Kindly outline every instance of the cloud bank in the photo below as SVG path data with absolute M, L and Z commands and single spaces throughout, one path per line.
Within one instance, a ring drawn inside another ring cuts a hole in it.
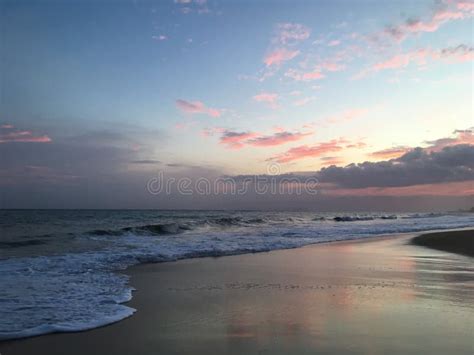
M 431 151 L 421 148 L 416 148 L 398 158 L 386 161 L 374 162 L 366 162 L 359 164 L 351 164 L 345 167 L 339 167 L 333 166 L 321 169 L 318 175 L 322 182 L 333 183 L 340 187 L 353 188 L 378 187 L 395 187 L 415 185 L 454 182 L 474 180 L 474 146 L 465 144 L 443 147 L 440 151 Z

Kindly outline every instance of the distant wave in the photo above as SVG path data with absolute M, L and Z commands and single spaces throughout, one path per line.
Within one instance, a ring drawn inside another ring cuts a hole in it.
M 398 216 L 394 215 L 390 215 L 386 216 L 385 215 L 381 216 L 337 216 L 333 218 L 334 221 L 339 222 L 343 222 L 364 221 L 369 221 L 378 219 L 385 220 L 391 220 L 398 219 Z
M 196 229 L 196 228 L 204 226 L 224 227 L 241 226 L 252 226 L 256 224 L 261 224 L 267 221 L 263 218 L 254 218 L 246 219 L 239 217 L 223 217 L 221 218 L 207 219 L 185 223 L 172 222 L 160 224 L 152 224 L 140 226 L 128 227 L 117 229 L 100 229 L 87 232 L 91 235 L 102 236 L 117 236 L 126 234 L 147 235 L 162 235 L 177 234 Z

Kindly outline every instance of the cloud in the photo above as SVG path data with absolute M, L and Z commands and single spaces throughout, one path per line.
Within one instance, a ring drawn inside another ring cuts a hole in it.
M 452 137 L 448 137 L 424 142 L 429 145 L 428 150 L 433 151 L 438 151 L 444 148 L 449 146 L 461 144 L 465 144 L 474 145 L 474 128 L 463 130 L 455 130 Z
M 274 93 L 261 92 L 260 94 L 253 96 L 253 99 L 258 102 L 261 102 L 266 103 L 272 108 L 277 108 L 278 106 L 278 94 Z
M 301 24 L 289 23 L 281 23 L 277 25 L 276 31 L 276 35 L 274 39 L 275 42 L 279 43 L 284 45 L 291 44 L 305 40 L 309 37 L 311 32 L 309 28 Z
M 338 165 L 342 164 L 344 160 L 340 157 L 328 156 L 324 157 L 321 157 L 320 160 L 321 161 L 323 166 L 327 166 Z
M 278 132 L 272 135 L 266 136 L 262 136 L 256 137 L 245 142 L 251 146 L 263 147 L 276 146 L 300 140 L 312 134 L 313 133 L 302 133 L 298 132 L 294 133 L 286 131 Z
M 460 63 L 468 61 L 474 61 L 474 49 L 472 46 L 468 46 L 464 44 L 461 44 L 455 47 L 449 47 L 442 49 L 439 53 L 434 55 L 435 57 L 447 60 L 449 62 Z
M 404 54 L 400 54 L 396 55 L 389 59 L 375 64 L 372 68 L 373 71 L 378 71 L 388 69 L 396 69 L 408 66 L 412 62 L 416 62 L 419 64 L 425 64 L 428 57 L 432 55 L 432 51 L 426 50 L 421 49 L 416 51 L 415 51 Z
M 333 40 L 329 42 L 328 45 L 329 46 L 331 47 L 340 45 L 341 41 L 339 40 Z
M 459 2 L 456 7 L 451 6 L 440 8 L 432 12 L 432 14 L 428 16 L 423 20 L 416 18 L 409 18 L 402 23 L 397 25 L 387 26 L 382 33 L 381 36 L 387 36 L 398 42 L 402 41 L 412 34 L 416 34 L 426 32 L 435 32 L 444 24 L 453 21 L 460 20 L 472 17 L 472 3 L 470 4 L 466 2 Z M 375 35 L 376 39 L 381 35 Z
M 220 144 L 224 144 L 227 148 L 232 149 L 240 149 L 244 147 L 247 140 L 255 137 L 258 134 L 251 132 L 248 131 L 246 132 L 224 131 L 220 139 Z
M 388 59 L 377 63 L 353 76 L 352 79 L 360 79 L 372 72 L 378 72 L 384 70 L 394 70 L 407 67 L 412 64 L 415 64 L 419 66 L 424 66 L 430 62 L 435 62 L 439 61 L 447 63 L 461 63 L 474 60 L 474 48 L 465 44 L 461 44 L 453 47 L 448 47 L 437 50 L 426 48 L 395 55 Z
M 474 3 L 470 1 L 460 1 L 456 3 L 458 10 L 469 11 L 474 11 Z
M 435 196 L 439 199 L 440 196 L 445 196 L 452 197 L 457 196 L 469 198 L 468 196 L 474 194 L 473 183 L 472 181 L 464 181 L 460 182 L 439 183 L 393 187 L 376 187 L 354 188 L 340 188 L 336 187 L 325 189 L 326 195 L 335 196 L 361 196 L 365 197 L 372 196 L 391 196 L 395 197 L 408 196 L 414 196 L 418 197 L 425 196 Z M 443 210 L 448 209 L 444 205 Z
M 156 35 L 152 36 L 152 39 L 160 41 L 164 41 L 168 39 L 169 38 L 165 35 L 154 36 Z
M 278 128 L 276 133 L 269 135 L 264 135 L 249 131 L 238 132 L 236 131 L 224 130 L 218 129 L 220 130 L 205 133 L 209 136 L 213 135 L 216 133 L 220 133 L 221 135 L 219 143 L 224 145 L 230 149 L 240 149 L 246 146 L 261 147 L 269 147 L 281 145 L 303 139 L 303 138 L 312 134 L 312 132 L 307 132 L 303 133 L 299 132 L 290 132 Z
M 304 72 L 293 69 L 289 69 L 285 74 L 285 76 L 289 77 L 297 81 L 308 81 L 319 80 L 325 77 L 326 76 L 320 72 L 322 71 L 316 70 L 314 71 Z
M 270 52 L 265 56 L 263 61 L 266 65 L 267 67 L 274 66 L 278 66 L 285 62 L 290 60 L 294 58 L 301 53 L 300 52 L 299 50 L 291 50 L 284 48 L 279 48 Z
M 334 72 L 343 70 L 347 67 L 345 66 L 347 65 L 339 63 L 335 61 L 326 61 L 319 63 L 319 67 L 324 70 Z
M 292 68 L 286 71 L 285 76 L 293 79 L 297 81 L 307 81 L 320 80 L 326 76 L 324 72 L 337 72 L 346 69 L 346 62 L 350 61 L 355 56 L 352 50 L 350 55 L 346 49 L 337 52 L 337 53 L 323 60 L 319 58 L 311 65 L 308 63 L 312 61 L 312 58 L 308 56 L 304 61 L 300 63 L 300 69 L 296 69 Z
M 454 131 L 451 137 L 446 137 L 434 140 L 423 142 L 429 146 L 422 148 L 429 152 L 437 152 L 441 150 L 446 147 L 451 146 L 463 144 L 474 145 L 474 128 L 470 128 L 472 129 L 458 130 Z M 397 146 L 373 152 L 368 155 L 378 159 L 391 159 L 398 158 L 414 149 L 413 147 L 405 146 Z
M 381 150 L 370 153 L 369 155 L 374 158 L 381 159 L 388 159 L 397 158 L 405 154 L 411 150 L 412 149 L 411 147 L 403 146 L 397 146 L 399 147 L 395 147 Z
M 305 158 L 318 158 L 330 153 L 341 151 L 344 148 L 341 140 L 330 140 L 332 141 L 320 143 L 312 146 L 304 145 L 297 147 L 292 148 L 285 152 L 281 154 L 275 156 L 269 159 L 281 163 L 286 163 Z
M 350 149 L 362 149 L 366 147 L 367 147 L 367 143 L 363 142 L 364 141 L 361 141 L 357 142 L 351 143 L 345 146 L 347 147 L 345 148 Z
M 331 167 L 321 169 L 318 175 L 322 182 L 333 183 L 341 187 L 354 188 L 377 187 L 393 187 L 439 183 L 474 180 L 474 145 L 456 145 L 445 147 L 437 152 L 431 151 L 421 148 L 416 148 L 396 159 L 378 162 L 366 162 L 359 164 L 351 164 L 345 167 Z
M 35 135 L 32 131 L 26 130 L 22 130 L 16 129 L 13 125 L 7 124 L 3 124 L 5 125 L 0 126 L 0 144 L 9 143 L 48 143 L 52 141 L 51 138 L 46 135 Z
M 214 108 L 207 107 L 205 104 L 200 101 L 192 101 L 190 102 L 179 98 L 176 102 L 176 106 L 181 110 L 186 113 L 193 114 L 205 114 L 216 118 L 221 116 L 221 110 Z
M 0 155 L 2 159 L 2 166 L 12 183 L 29 187 L 44 183 L 57 183 L 62 175 L 67 183 L 88 181 L 90 187 L 99 185 L 106 180 L 113 183 L 117 177 L 126 173 L 128 164 L 142 160 L 138 154 L 151 156 L 152 152 L 146 149 L 146 141 L 153 141 L 155 145 L 157 140 L 164 141 L 163 137 L 159 132 L 152 130 L 144 131 L 140 130 L 136 131 L 132 129 L 126 134 L 116 131 L 101 131 L 87 132 L 77 135 L 59 137 L 47 144 L 37 144 L 33 150 L 28 144 L 0 144 Z M 141 142 L 142 148 L 139 153 L 133 147 L 137 141 Z M 29 169 L 25 172 L 24 167 L 39 167 L 42 169 Z M 72 181 L 71 176 L 82 178 Z M 41 181 L 34 180 L 37 176 L 41 176 Z M 5 183 L 0 177 L 0 184 Z M 128 134 L 135 136 L 132 139 Z
M 289 48 L 306 39 L 310 36 L 310 29 L 302 24 L 288 23 L 280 23 L 276 25 L 275 32 L 271 40 L 271 46 L 262 60 L 266 67 L 264 69 L 260 70 L 257 76 L 257 80 L 262 81 L 274 75 L 279 70 L 280 66 L 296 57 L 300 54 L 299 50 Z

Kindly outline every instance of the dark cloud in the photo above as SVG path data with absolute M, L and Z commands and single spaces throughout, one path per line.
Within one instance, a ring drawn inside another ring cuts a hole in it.
M 359 164 L 351 164 L 345 167 L 337 167 L 333 166 L 321 169 L 318 175 L 321 182 L 333 183 L 341 187 L 352 188 L 379 187 L 396 187 L 416 185 L 474 180 L 474 146 L 465 144 L 445 147 L 439 152 L 416 148 L 397 159 L 378 162 L 366 162 Z

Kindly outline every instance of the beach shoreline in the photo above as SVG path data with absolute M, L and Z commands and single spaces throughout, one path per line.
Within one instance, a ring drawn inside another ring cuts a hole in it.
M 4 355 L 34 353 L 47 354 L 114 353 L 132 352 L 136 354 L 171 353 L 206 353 L 212 349 L 219 353 L 289 353 L 311 353 L 317 349 L 323 353 L 351 352 L 358 353 L 365 352 L 364 344 L 348 335 L 355 331 L 367 342 L 374 342 L 373 346 L 388 353 L 415 353 L 426 348 L 426 338 L 450 329 L 440 326 L 429 332 L 412 329 L 421 341 L 404 348 L 392 341 L 379 343 L 385 337 L 406 338 L 402 324 L 418 319 L 437 320 L 437 316 L 426 311 L 427 305 L 448 309 L 458 330 L 456 348 L 461 354 L 473 348 L 465 329 L 461 330 L 469 319 L 458 314 L 459 309 L 467 309 L 472 316 L 474 301 L 471 294 L 473 277 L 469 257 L 413 245 L 411 241 L 415 234 L 409 233 L 335 242 L 314 244 L 294 249 L 275 250 L 270 252 L 189 259 L 156 264 L 140 264 L 127 269 L 125 273 L 131 276 L 131 285 L 137 289 L 128 305 L 138 310 L 134 316 L 107 326 L 77 333 L 59 333 L 0 343 L 0 352 Z M 410 313 L 400 312 L 387 332 L 379 335 L 374 326 L 381 320 L 372 314 L 374 304 L 393 316 L 389 300 L 395 302 L 400 297 L 413 300 L 403 306 L 410 309 Z M 350 340 L 335 339 L 333 334 L 322 332 L 321 323 L 334 321 L 338 324 L 335 333 L 345 334 Z M 435 354 L 452 349 L 454 342 L 450 341 L 432 347 Z M 360 329 L 354 325 L 368 322 L 375 334 L 360 334 Z M 435 271 L 448 272 L 454 284 L 445 285 Z M 347 314 L 348 303 L 352 309 L 363 308 L 363 312 L 351 316 Z M 422 271 L 422 280 L 416 279 L 418 267 Z M 350 322 L 340 322 L 349 316 Z M 432 287 L 442 287 L 434 292 Z M 320 340 L 314 343 L 314 336 Z
M 474 257 L 474 230 L 470 229 L 459 230 L 444 232 L 445 231 L 437 232 L 424 233 L 411 239 L 411 243 L 414 245 L 422 246 L 443 251 Z

